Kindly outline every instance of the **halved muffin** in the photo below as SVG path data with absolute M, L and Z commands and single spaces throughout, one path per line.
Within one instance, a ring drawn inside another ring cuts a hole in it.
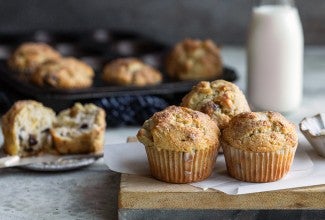
M 52 125 L 55 120 L 55 112 L 51 109 L 44 106 L 40 103 L 35 101 L 29 100 L 25 100 L 16 102 L 10 109 L 2 118 L 2 128 L 4 139 L 4 150 L 7 154 L 12 155 L 26 156 L 35 155 L 41 152 L 51 151 L 52 146 L 52 141 L 51 136 L 49 131 Z
M 87 104 L 83 105 L 77 102 L 73 107 L 62 111 L 57 115 L 57 120 L 53 127 L 50 131 L 53 138 L 54 147 L 58 152 L 62 154 L 79 153 L 98 153 L 103 151 L 104 137 L 106 125 L 105 116 L 105 111 L 101 108 L 93 104 Z

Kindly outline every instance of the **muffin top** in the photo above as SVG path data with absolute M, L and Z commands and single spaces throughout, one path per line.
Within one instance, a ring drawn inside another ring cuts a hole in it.
M 122 58 L 111 61 L 104 68 L 102 79 L 108 83 L 120 85 L 129 85 L 142 86 L 158 84 L 162 81 L 162 77 L 160 72 L 139 60 L 135 58 Z
M 219 49 L 212 40 L 203 40 L 205 41 L 190 39 L 185 39 L 184 41 L 177 43 L 169 55 L 166 62 L 166 69 L 171 78 L 176 78 L 182 80 L 190 80 L 209 79 L 214 78 L 222 74 L 222 63 Z
M 56 60 L 60 58 L 61 56 L 57 51 L 50 46 L 46 44 L 42 43 L 24 43 L 18 47 L 12 55 L 8 62 L 8 63 L 10 67 L 19 71 L 26 72 L 32 72 L 41 64 L 49 60 Z
M 84 88 L 88 87 L 92 85 L 92 79 L 94 76 L 94 71 L 90 66 L 83 62 L 77 59 L 70 57 L 64 58 L 58 60 L 54 60 L 48 61 L 39 66 L 36 70 L 31 77 L 31 81 L 37 85 L 42 86 L 48 86 L 56 88 L 67 89 L 71 89 Z
M 170 106 L 164 110 L 156 113 L 144 123 L 142 127 L 137 134 L 138 140 L 148 147 L 154 147 L 160 149 L 171 150 L 179 152 L 187 152 L 192 153 L 197 150 L 201 150 L 208 149 L 212 147 L 219 147 L 219 138 L 220 132 L 215 122 L 207 115 L 187 108 L 175 106 Z
M 222 132 L 222 140 L 233 147 L 248 151 L 257 152 L 271 152 L 283 149 L 284 148 L 289 148 L 297 146 L 298 142 L 298 138 L 296 130 L 294 124 L 290 122 L 279 113 L 270 111 L 268 112 L 247 112 L 239 114 L 232 118 L 228 125 Z
M 242 112 L 246 112 L 250 110 L 249 106 L 245 97 L 241 90 L 234 84 L 230 82 L 223 80 L 216 80 L 212 82 L 203 81 L 199 82 L 182 100 L 181 105 L 192 109 L 200 111 L 207 114 L 214 119 L 217 123 L 220 129 L 224 128 L 232 117 Z

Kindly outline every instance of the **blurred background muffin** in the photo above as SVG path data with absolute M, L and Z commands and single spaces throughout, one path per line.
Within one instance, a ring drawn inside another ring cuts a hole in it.
M 215 122 L 207 115 L 184 107 L 170 106 L 164 110 L 156 113 L 143 124 L 142 128 L 138 132 L 137 137 L 145 146 L 148 158 L 151 174 L 156 178 L 165 182 L 178 183 L 185 183 L 198 181 L 207 178 L 211 173 L 213 169 L 220 144 L 219 139 L 220 132 Z
M 250 109 L 246 99 L 242 91 L 234 84 L 230 82 L 223 80 L 216 80 L 211 82 L 206 81 L 202 81 L 192 88 L 192 90 L 184 97 L 183 97 L 181 105 L 192 109 L 200 111 L 207 114 L 215 120 L 218 125 L 220 129 L 223 129 L 228 123 L 231 118 L 240 113 L 250 111 Z
M 242 181 L 253 182 L 269 182 L 278 180 L 288 173 L 292 163 L 298 143 L 298 137 L 295 126 L 279 113 L 275 112 L 245 112 L 233 117 L 226 128 L 222 132 L 222 144 L 228 172 L 233 177 Z
M 56 60 L 60 59 L 61 56 L 58 51 L 57 51 L 50 46 L 46 44 L 42 43 L 34 43 L 28 42 L 30 43 L 24 43 L 17 48 L 11 56 L 9 60 L 8 59 L 8 64 L 12 69 L 23 73 L 30 74 L 34 72 L 38 66 L 39 66 L 43 63 L 50 60 Z
M 170 77 L 182 80 L 191 80 L 210 79 L 214 79 L 222 74 L 222 62 L 220 53 L 219 49 L 216 45 L 212 40 L 204 40 L 204 41 L 193 39 L 186 39 L 176 44 L 168 56 L 166 62 L 166 70 Z
M 51 87 L 61 89 L 73 89 L 86 88 L 91 86 L 93 82 L 94 72 L 92 68 L 87 64 L 75 58 L 70 57 L 64 58 L 57 60 L 51 60 L 40 65 L 32 75 L 30 80 L 35 84 L 39 86 L 46 87 Z
M 142 86 L 159 84 L 162 80 L 162 76 L 160 72 L 152 67 L 135 58 L 121 58 L 112 61 L 105 66 L 103 72 L 102 77 L 104 81 L 110 84 L 122 85 L 126 86 L 127 85 Z

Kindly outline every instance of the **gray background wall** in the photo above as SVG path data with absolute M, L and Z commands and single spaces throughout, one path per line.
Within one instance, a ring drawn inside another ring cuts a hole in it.
M 253 4 L 251 0 L 133 0 L 25 0 L 0 0 L 0 33 L 7 32 L 35 30 L 35 29 L 66 30 L 102 28 L 113 28 L 137 31 L 162 41 L 172 43 L 186 37 L 211 38 L 215 40 L 220 44 L 244 44 L 251 10 Z M 325 0 L 296 0 L 299 9 L 304 29 L 305 37 L 306 44 L 325 44 Z

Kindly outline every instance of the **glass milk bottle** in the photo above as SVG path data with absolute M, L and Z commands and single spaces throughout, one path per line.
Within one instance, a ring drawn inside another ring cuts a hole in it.
M 248 83 L 248 98 L 254 110 L 270 110 L 285 113 L 297 110 L 302 98 L 303 82 L 303 46 L 304 42 L 302 28 L 298 12 L 293 0 L 261 0 L 258 5 L 253 8 L 248 39 L 247 51 Z

